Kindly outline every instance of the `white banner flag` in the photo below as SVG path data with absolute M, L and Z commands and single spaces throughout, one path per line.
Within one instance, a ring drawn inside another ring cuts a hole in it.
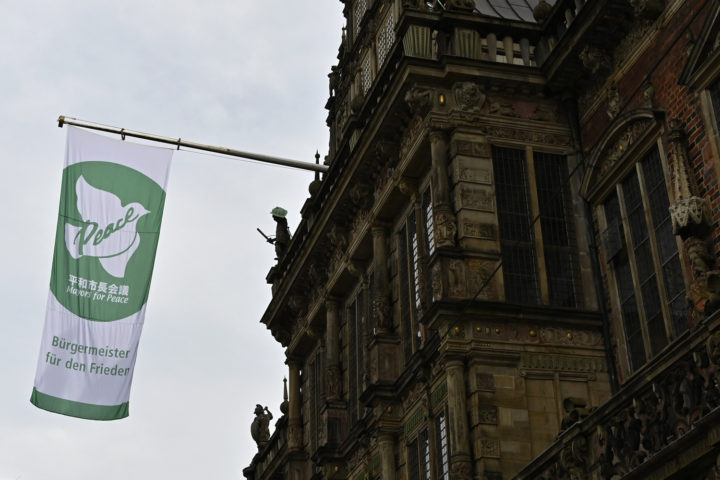
M 108 138 L 69 126 L 47 312 L 31 402 L 39 408 L 71 416 L 100 420 L 120 419 L 127 416 L 130 388 L 144 316 L 162 217 L 168 173 L 172 155 L 172 149 L 145 146 Z

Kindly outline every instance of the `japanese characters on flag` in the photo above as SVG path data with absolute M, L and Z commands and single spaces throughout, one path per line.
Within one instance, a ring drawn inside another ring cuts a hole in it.
M 128 416 L 130 389 L 144 317 L 162 218 L 168 174 L 172 155 L 172 149 L 146 146 L 109 138 L 69 126 L 47 311 L 31 402 L 39 408 L 66 415 L 97 420 L 113 420 Z

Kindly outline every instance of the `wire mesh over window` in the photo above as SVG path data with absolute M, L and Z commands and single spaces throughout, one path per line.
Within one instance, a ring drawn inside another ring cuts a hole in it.
M 361 64 L 361 72 L 360 70 L 361 83 L 363 94 L 367 94 L 372 84 L 372 68 L 370 55 L 366 55 Z
M 576 305 L 574 274 L 576 270 L 568 229 L 572 224 L 566 159 L 564 156 L 539 152 L 535 152 L 534 155 L 538 200 L 549 291 L 549 298 L 550 304 L 555 306 L 572 307 Z
M 419 309 L 421 305 L 420 276 L 420 247 L 417 229 L 416 217 L 414 211 L 409 215 L 407 223 L 408 239 L 408 244 L 410 252 L 412 281 L 414 296 L 415 308 Z
M 367 0 L 356 0 L 354 9 L 353 13 L 354 21 L 354 33 L 356 39 L 358 35 L 360 30 L 360 25 L 367 10 Z
M 377 53 L 378 71 L 384 63 L 387 56 L 395 40 L 395 20 L 392 8 L 386 17 L 379 30 L 377 38 Z
M 502 265 L 506 300 L 511 303 L 532 304 L 539 304 L 539 298 L 534 238 L 531 226 L 531 215 L 525 154 L 523 150 L 504 148 L 494 146 L 492 150 L 498 214 L 502 253 Z

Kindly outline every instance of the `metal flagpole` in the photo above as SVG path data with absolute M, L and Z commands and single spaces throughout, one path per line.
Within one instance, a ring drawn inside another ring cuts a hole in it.
M 61 128 L 65 124 L 107 132 L 121 135 L 123 139 L 127 136 L 178 146 L 176 148 L 184 147 L 253 160 L 323 173 L 327 172 L 329 166 L 306 162 L 241 151 L 224 147 L 220 147 L 182 140 L 181 138 L 173 138 L 144 133 L 80 120 L 63 116 L 58 117 L 58 126 Z

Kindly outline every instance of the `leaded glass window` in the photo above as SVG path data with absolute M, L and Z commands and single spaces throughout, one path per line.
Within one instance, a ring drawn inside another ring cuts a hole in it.
M 346 312 L 349 337 L 348 346 L 348 405 L 352 424 L 356 423 L 359 417 L 360 406 L 358 398 L 362 391 L 365 371 L 364 365 L 365 357 L 365 310 L 364 291 L 360 289 L 353 300 L 348 307 Z
M 676 241 L 672 231 L 669 213 L 669 201 L 663 169 L 658 149 L 653 147 L 619 183 L 614 192 L 603 202 L 604 217 L 607 228 L 603 236 L 607 258 L 612 267 L 620 314 L 624 330 L 631 369 L 636 370 L 666 346 L 670 338 L 677 336 L 687 329 L 685 305 L 685 284 Z
M 506 300 L 511 303 L 532 304 L 539 304 L 539 288 L 537 278 L 537 266 L 535 250 L 535 241 L 531 225 L 532 219 L 529 199 L 528 182 L 525 154 L 524 150 L 493 147 L 492 152 L 498 215 L 501 239 L 502 261 Z
M 447 425 L 444 412 L 441 412 L 435 419 L 435 430 L 437 438 L 436 448 L 437 448 L 436 458 L 437 472 L 437 480 L 449 480 L 449 462 L 448 439 Z

